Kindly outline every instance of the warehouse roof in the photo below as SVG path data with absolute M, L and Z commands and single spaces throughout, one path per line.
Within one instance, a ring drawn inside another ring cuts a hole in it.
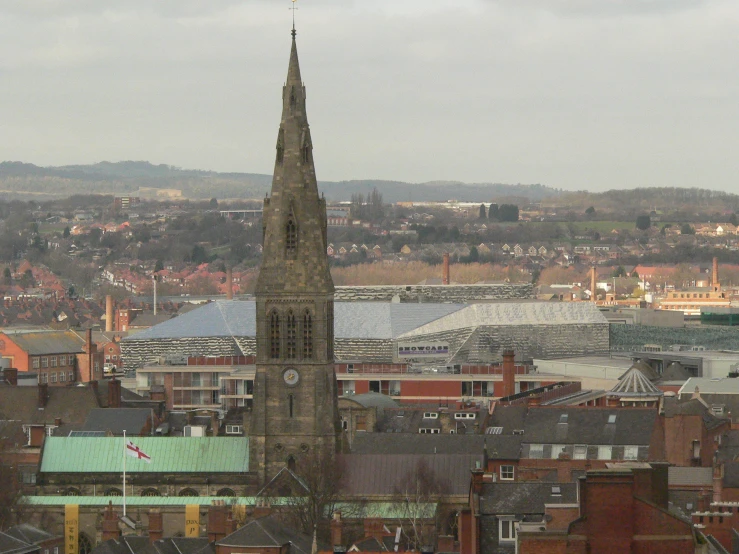
M 405 304 L 385 302 L 335 302 L 335 337 L 340 338 L 381 339 L 391 339 L 425 324 L 464 308 L 462 304 Z M 123 339 L 125 341 L 157 339 L 170 339 L 200 337 L 251 337 L 256 335 L 255 308 L 255 301 L 216 301 Z
M 20 348 L 31 355 L 78 353 L 83 352 L 84 341 L 78 335 L 71 331 L 20 331 L 12 332 L 8 331 L 4 333 Z
M 557 302 L 518 301 L 508 302 L 471 304 L 446 316 L 407 332 L 404 336 L 408 337 L 448 331 L 468 327 L 491 326 L 532 325 L 607 324 L 607 320 L 594 304 L 587 302 Z
M 126 460 L 127 471 L 133 473 L 243 473 L 249 471 L 249 455 L 248 438 L 240 437 L 134 437 L 132 442 L 151 458 L 151 464 L 129 457 Z M 48 437 L 44 444 L 40 469 L 41 473 L 121 473 L 123 468 L 123 439 L 116 437 Z

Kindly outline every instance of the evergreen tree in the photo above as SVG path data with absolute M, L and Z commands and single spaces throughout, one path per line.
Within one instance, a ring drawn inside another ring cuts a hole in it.
M 486 219 L 487 217 L 486 208 L 484 203 L 481 203 L 479 209 L 479 219 Z

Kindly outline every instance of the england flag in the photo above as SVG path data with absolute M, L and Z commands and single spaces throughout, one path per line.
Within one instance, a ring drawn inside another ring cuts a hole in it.
M 130 456 L 146 462 L 147 463 L 151 463 L 151 459 L 150 456 L 143 452 L 140 448 L 130 441 L 126 441 L 126 454 Z

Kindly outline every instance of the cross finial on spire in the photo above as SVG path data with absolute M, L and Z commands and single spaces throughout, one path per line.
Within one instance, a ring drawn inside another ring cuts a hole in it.
M 292 10 L 293 25 L 292 30 L 292 37 L 294 38 L 296 37 L 295 18 L 295 11 L 299 9 L 298 7 L 297 9 L 296 2 L 298 0 L 292 0 L 293 6 L 288 9 Z

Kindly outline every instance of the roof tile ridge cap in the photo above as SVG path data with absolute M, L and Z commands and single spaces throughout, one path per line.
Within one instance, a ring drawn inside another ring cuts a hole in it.
M 274 544 L 279 544 L 279 541 L 262 525 L 261 524 L 260 519 L 253 520 L 265 533 L 266 534 L 276 543 Z
M 234 339 L 236 338 L 232 329 L 224 312 L 222 308 L 222 302 L 218 301 L 215 302 L 215 303 L 217 307 L 230 336 Z

